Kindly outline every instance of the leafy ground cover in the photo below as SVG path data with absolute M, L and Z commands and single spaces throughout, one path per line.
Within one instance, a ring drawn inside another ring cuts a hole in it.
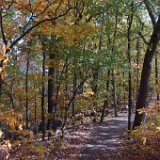
M 104 123 L 94 123 L 90 124 L 82 125 L 78 128 L 73 128 L 69 130 L 66 130 L 65 137 L 63 140 L 55 136 L 49 141 L 41 142 L 43 141 L 37 142 L 37 146 L 36 144 L 31 142 L 26 145 L 25 143 L 20 146 L 16 151 L 11 153 L 10 159 L 15 160 L 19 159 L 20 156 L 22 160 L 28 159 L 35 160 L 33 159 L 54 160 L 106 160 L 104 159 L 111 160 L 159 160 L 160 155 L 159 151 L 160 147 L 160 133 L 157 126 L 155 130 L 155 119 L 158 118 L 156 113 L 159 113 L 158 108 L 158 103 L 154 104 L 149 111 L 150 112 L 154 110 L 154 117 L 151 113 L 148 117 L 145 126 L 143 126 L 136 131 L 133 131 L 129 140 L 127 137 L 127 129 L 126 131 L 128 120 L 128 114 L 124 111 L 119 112 L 118 118 L 111 115 L 105 118 Z M 33 152 L 35 147 L 37 148 L 35 152 Z M 25 150 L 28 154 L 24 153 Z M 134 118 L 134 115 L 131 117 Z M 151 127 L 151 123 L 153 127 Z

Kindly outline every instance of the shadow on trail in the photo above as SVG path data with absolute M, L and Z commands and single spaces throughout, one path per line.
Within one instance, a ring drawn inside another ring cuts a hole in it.
M 109 121 L 99 124 L 94 125 L 91 132 L 90 133 L 86 138 L 84 136 L 85 142 L 82 147 L 82 150 L 78 159 L 76 160 L 106 160 L 111 159 L 109 160 L 113 159 L 108 157 L 113 157 L 112 152 L 117 153 L 118 153 L 118 149 L 122 146 L 121 145 L 123 138 L 125 130 L 126 132 L 127 126 L 127 115 L 126 113 L 122 113 L 117 117 L 111 118 Z

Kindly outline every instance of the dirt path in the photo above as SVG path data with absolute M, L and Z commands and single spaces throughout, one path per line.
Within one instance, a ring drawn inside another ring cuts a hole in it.
M 87 126 L 82 130 L 71 133 L 73 134 L 68 135 L 71 143 L 70 145 L 75 149 L 79 149 L 80 151 L 78 155 L 73 153 L 70 156 L 71 159 L 82 160 L 118 160 L 118 149 L 121 148 L 122 141 L 124 140 L 124 132 L 126 131 L 127 127 L 127 114 L 125 113 L 120 113 L 118 117 L 111 118 L 107 119 L 104 123 L 95 125 Z M 113 157 L 113 153 L 116 153 L 116 157 L 115 154 Z

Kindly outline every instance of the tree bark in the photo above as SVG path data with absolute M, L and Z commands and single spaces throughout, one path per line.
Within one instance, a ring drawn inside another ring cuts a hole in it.
M 131 68 L 131 30 L 133 19 L 133 14 L 135 13 L 132 13 L 132 14 L 128 16 L 128 25 L 127 40 L 128 40 L 127 49 L 128 63 L 130 67 L 128 74 L 128 130 L 131 131 L 131 116 L 132 112 L 131 114 L 132 108 L 132 83 Z M 133 10 L 133 2 L 132 0 L 131 7 L 132 7 L 131 9 Z
M 49 69 L 48 74 L 49 79 L 48 80 L 48 113 L 53 114 L 55 113 L 56 109 L 56 101 L 55 103 L 56 96 L 55 98 L 56 93 L 55 82 L 54 83 L 55 73 L 55 69 L 52 65 Z M 55 58 L 55 54 L 54 54 L 51 52 L 50 51 L 49 60 L 53 61 Z M 49 129 L 51 125 L 52 120 L 50 119 L 48 119 L 48 123 L 47 128 Z
M 137 53 L 136 58 L 137 67 L 136 72 L 136 95 L 138 98 L 139 84 L 139 68 L 138 67 L 140 63 L 140 38 L 138 35 L 137 40 L 136 49 Z
M 150 74 L 151 74 L 152 62 L 157 48 L 160 38 L 160 17 L 159 15 L 156 25 L 154 27 L 153 32 L 150 39 L 149 44 L 146 51 L 144 60 L 142 72 L 141 76 L 140 87 L 139 93 L 136 106 L 136 113 L 133 128 L 134 129 L 138 126 L 140 126 L 145 114 L 140 114 L 139 115 L 138 110 L 146 107 L 147 105 L 147 100 L 148 90 Z
M 44 82 L 45 74 L 45 62 L 46 58 L 45 51 L 43 48 L 43 55 L 42 70 L 42 80 L 43 78 L 42 85 L 42 92 L 41 97 L 42 95 L 41 100 L 41 114 L 42 128 L 42 139 L 44 142 L 45 138 L 45 132 L 46 128 L 45 117 L 45 80 Z
M 76 90 L 77 84 L 77 76 L 75 72 L 73 82 L 73 95 Z M 72 117 L 75 117 L 75 98 L 72 103 Z
M 25 85 L 26 99 L 26 129 L 29 129 L 28 122 L 29 124 L 29 115 L 28 102 L 28 76 L 30 61 L 30 57 L 29 59 L 30 53 L 30 48 L 27 56 L 26 70 L 26 73 L 25 77 L 26 77 L 25 81 Z
M 157 97 L 157 101 L 159 101 L 160 100 L 159 93 L 159 86 L 158 77 L 159 79 L 158 72 L 158 62 L 157 55 L 158 51 L 155 56 L 155 81 L 156 87 Z
M 99 69 L 94 69 L 93 72 L 93 81 L 94 85 L 93 83 L 93 89 L 92 89 L 94 93 L 94 98 L 93 105 L 96 111 L 97 111 L 97 104 L 98 94 L 97 96 L 98 92 L 98 81 L 99 73 Z
M 114 107 L 114 116 L 117 117 L 118 116 L 117 109 L 117 99 L 116 92 L 115 79 L 114 69 L 113 68 L 111 72 L 112 78 L 112 87 L 113 87 L 112 92 Z
M 110 75 L 110 69 L 108 72 L 108 78 L 106 84 L 106 93 L 107 91 L 105 98 L 102 112 L 100 122 L 102 123 L 103 122 L 106 110 L 107 107 L 108 109 L 108 105 L 109 93 L 109 89 Z

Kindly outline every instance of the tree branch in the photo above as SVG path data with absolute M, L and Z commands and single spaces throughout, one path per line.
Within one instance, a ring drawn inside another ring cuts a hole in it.
M 152 22 L 153 28 L 155 26 L 156 22 L 156 20 L 152 10 L 148 1 L 149 0 L 144 0 L 144 3 L 146 7 Z
M 68 8 L 66 11 L 66 12 L 63 13 L 56 16 L 57 17 L 49 18 L 45 19 L 38 22 L 31 27 L 25 31 L 14 41 L 13 41 L 9 47 L 9 48 L 13 48 L 14 44 L 15 45 L 24 37 L 34 29 L 38 26 L 45 22 L 51 21 L 55 21 L 57 19 L 66 15 L 71 9 L 72 8 Z
M 4 44 L 7 45 L 7 42 L 4 30 L 3 23 L 2 10 L 2 8 L 0 8 L 0 25 L 2 37 Z
M 141 37 L 145 44 L 149 45 L 149 43 L 142 34 L 141 32 L 138 32 L 138 35 Z
M 83 85 L 86 81 L 88 79 L 88 75 L 87 77 L 85 77 L 83 81 L 78 85 L 73 94 L 68 104 L 65 109 L 64 121 L 62 125 L 62 128 L 64 128 L 66 124 L 68 117 L 67 112 L 68 114 L 68 111 L 71 106 L 71 105 L 76 97 L 77 93 L 77 92 L 80 88 L 82 84 Z

